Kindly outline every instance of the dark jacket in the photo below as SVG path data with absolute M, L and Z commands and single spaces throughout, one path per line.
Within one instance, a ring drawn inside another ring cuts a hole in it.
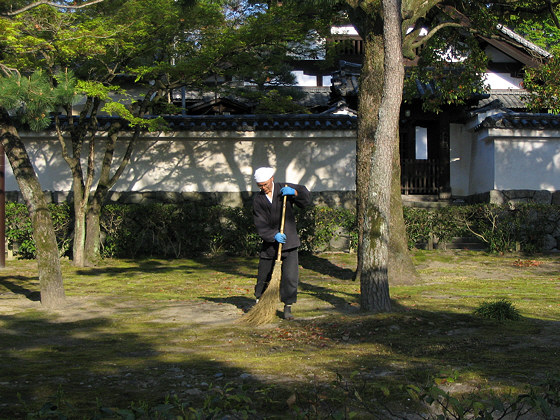
M 272 204 L 262 191 L 255 195 L 253 203 L 253 213 L 255 226 L 258 234 L 263 240 L 260 256 L 262 258 L 275 258 L 278 246 L 274 238 L 275 234 L 280 231 L 283 202 L 283 197 L 280 191 L 282 187 L 287 185 L 293 188 L 297 191 L 297 196 L 287 196 L 286 211 L 284 230 L 286 237 L 286 242 L 283 246 L 283 250 L 289 250 L 300 246 L 300 241 L 297 231 L 293 210 L 293 205 L 303 208 L 311 204 L 311 194 L 306 186 L 288 183 L 275 183 L 274 186 Z

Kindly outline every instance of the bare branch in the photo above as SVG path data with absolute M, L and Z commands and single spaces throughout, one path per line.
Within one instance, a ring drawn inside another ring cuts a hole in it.
M 66 5 L 53 2 L 46 0 L 40 0 L 33 3 L 15 11 L 2 13 L 5 16 L 15 16 L 37 7 L 41 5 L 46 5 L 57 8 L 72 9 L 74 10 L 79 9 L 103 2 L 105 0 L 92 0 L 88 2 L 81 5 Z
M 5 76 L 10 77 L 16 75 L 14 76 L 21 77 L 21 76 L 18 70 L 14 68 L 11 68 L 1 63 L 0 64 L 0 70 Z
M 439 31 L 445 28 L 450 27 L 464 27 L 464 25 L 460 23 L 451 22 L 447 22 L 438 25 L 430 30 L 426 36 L 419 37 L 417 41 L 411 43 L 411 48 L 414 49 L 419 47 L 424 44 L 428 41 Z

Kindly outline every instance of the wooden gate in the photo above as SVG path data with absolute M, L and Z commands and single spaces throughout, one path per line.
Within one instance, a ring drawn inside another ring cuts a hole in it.
M 401 159 L 401 193 L 407 195 L 438 195 L 438 178 L 438 163 L 436 159 L 419 160 L 413 159 Z

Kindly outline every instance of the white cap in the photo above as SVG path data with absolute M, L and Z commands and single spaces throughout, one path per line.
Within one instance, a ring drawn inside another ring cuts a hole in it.
M 262 183 L 267 181 L 274 176 L 274 169 L 270 167 L 261 167 L 256 170 L 254 174 L 254 178 L 257 183 Z

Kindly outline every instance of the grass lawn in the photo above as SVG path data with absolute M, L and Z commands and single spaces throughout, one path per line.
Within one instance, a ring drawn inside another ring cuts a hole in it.
M 183 418 L 271 418 L 420 418 L 414 413 L 434 413 L 437 405 L 415 400 L 403 387 L 455 397 L 464 405 L 466 396 L 475 393 L 480 400 L 494 396 L 505 401 L 545 382 L 549 384 L 549 403 L 558 404 L 560 365 L 560 256 L 495 255 L 468 251 L 415 251 L 414 259 L 420 278 L 411 284 L 391 285 L 393 313 L 365 314 L 359 311 L 359 283 L 352 282 L 355 254 L 301 255 L 300 297 L 293 310 L 296 319 L 253 328 L 237 321 L 254 301 L 252 294 L 258 262 L 257 258 L 221 257 L 187 260 L 106 260 L 95 268 L 76 268 L 64 260 L 63 267 L 67 305 L 59 310 L 45 311 L 37 300 L 38 284 L 35 261 L 9 261 L 0 272 L 0 419 L 23 418 L 31 412 L 37 419 L 64 412 L 69 418 L 139 418 L 172 418 L 182 411 Z M 507 298 L 523 316 L 519 321 L 486 320 L 472 314 L 481 303 Z

